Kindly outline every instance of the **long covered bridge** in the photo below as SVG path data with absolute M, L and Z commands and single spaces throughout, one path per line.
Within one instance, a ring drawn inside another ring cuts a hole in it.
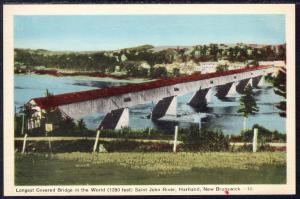
M 262 82 L 264 76 L 274 72 L 274 68 L 269 66 L 257 66 L 240 69 L 205 74 L 195 74 L 188 76 L 184 76 L 157 80 L 143 83 L 107 88 L 62 94 L 45 97 L 31 99 L 29 103 L 33 105 L 37 110 L 40 117 L 43 110 L 47 110 L 53 108 L 57 108 L 65 114 L 73 118 L 78 119 L 90 114 L 101 112 L 108 113 L 102 121 L 98 128 L 111 129 L 119 129 L 128 126 L 129 118 L 129 112 L 128 108 L 140 104 L 144 104 L 155 101 L 158 101 L 151 114 L 151 119 L 157 119 L 167 115 L 177 115 L 177 97 L 189 93 L 195 93 L 188 103 L 191 107 L 200 107 L 205 105 L 210 93 L 211 89 L 215 87 L 217 92 L 217 97 L 224 98 L 228 95 L 237 92 L 242 93 L 245 87 L 250 84 L 254 87 L 259 87 Z

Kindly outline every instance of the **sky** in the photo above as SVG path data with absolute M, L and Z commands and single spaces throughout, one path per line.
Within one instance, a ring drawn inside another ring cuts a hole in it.
M 285 19 L 284 15 L 81 15 L 48 15 L 23 16 L 19 15 L 14 17 L 14 48 L 21 48 L 42 49 L 64 51 L 62 50 L 79 51 L 102 50 L 113 50 L 147 44 L 158 46 L 196 45 L 214 43 L 225 43 L 229 44 L 238 43 L 273 44 L 280 44 L 285 43 Z

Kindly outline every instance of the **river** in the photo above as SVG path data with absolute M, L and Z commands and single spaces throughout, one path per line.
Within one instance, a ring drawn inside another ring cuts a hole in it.
M 172 117 L 156 122 L 150 121 L 147 117 L 156 102 L 136 106 L 130 108 L 130 115 L 129 126 L 134 129 L 154 128 L 164 130 L 172 130 L 176 124 L 183 128 L 193 123 L 198 123 L 201 119 L 201 126 L 205 126 L 209 128 L 220 129 L 226 134 L 239 134 L 242 128 L 243 118 L 237 112 L 239 105 L 240 94 L 223 101 L 214 96 L 208 104 L 208 109 L 204 112 L 200 112 L 192 108 L 186 104 L 193 94 L 191 93 L 178 97 L 177 117 Z M 38 75 L 34 74 L 26 75 L 19 75 L 14 75 L 14 102 L 16 107 L 21 106 L 32 98 L 45 96 L 46 88 L 53 94 L 58 94 L 70 92 L 89 90 L 99 88 L 103 88 L 142 82 L 142 79 L 128 80 L 117 80 L 110 78 L 104 78 L 77 76 L 63 77 L 58 77 L 46 75 Z M 259 124 L 271 130 L 276 130 L 282 133 L 286 132 L 286 119 L 278 115 L 279 110 L 274 105 L 284 99 L 275 94 L 271 85 L 266 83 L 261 89 L 254 89 L 254 95 L 260 110 L 256 115 L 247 117 L 247 127 L 252 127 L 253 124 Z M 88 128 L 92 129 L 96 129 L 103 118 L 105 113 L 97 113 L 83 118 L 86 123 Z

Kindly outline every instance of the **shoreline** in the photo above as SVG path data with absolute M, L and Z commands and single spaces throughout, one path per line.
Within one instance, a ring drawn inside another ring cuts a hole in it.
M 46 75 L 50 75 L 58 77 L 71 76 L 81 76 L 94 77 L 98 77 L 103 78 L 107 77 L 119 80 L 129 80 L 130 78 L 124 75 L 119 76 L 110 74 L 107 74 L 99 72 L 81 72 L 77 71 L 71 72 L 62 72 L 58 70 L 53 69 L 55 70 L 48 69 L 50 70 L 38 69 L 29 70 L 19 69 L 15 69 L 14 72 L 14 74 L 31 74 Z

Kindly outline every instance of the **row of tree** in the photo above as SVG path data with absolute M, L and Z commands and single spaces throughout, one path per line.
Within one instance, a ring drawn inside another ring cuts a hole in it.
M 77 53 L 63 52 L 54 52 L 43 50 L 15 49 L 15 66 L 16 68 L 24 66 L 30 68 L 41 66 L 48 68 L 64 69 L 80 71 L 96 71 L 106 73 L 112 73 L 120 70 L 129 76 L 155 76 L 156 70 L 153 66 L 157 64 L 167 64 L 177 62 L 183 62 L 192 61 L 196 63 L 203 61 L 215 61 L 223 59 L 235 62 L 235 61 L 244 62 L 248 60 L 260 61 L 285 60 L 285 45 L 277 46 L 265 46 L 258 48 L 247 45 L 224 46 L 224 45 L 211 44 L 209 45 L 199 45 L 187 48 L 170 48 L 158 51 L 156 51 L 154 47 L 150 45 L 141 46 L 134 48 L 123 49 L 118 51 L 109 51 Z M 141 63 L 146 63 L 150 67 L 142 67 Z

